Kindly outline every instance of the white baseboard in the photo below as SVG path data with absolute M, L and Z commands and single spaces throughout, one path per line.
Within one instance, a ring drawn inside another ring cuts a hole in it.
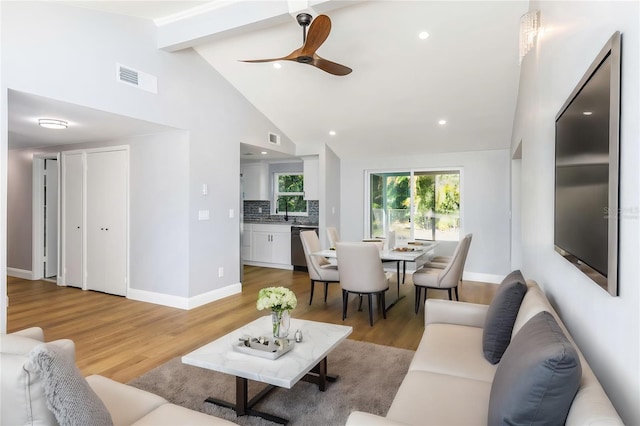
M 240 283 L 236 283 L 231 285 L 189 298 L 159 293 L 136 289 L 129 288 L 127 294 L 127 298 L 134 300 L 157 304 L 181 309 L 188 310 L 201 306 L 214 301 L 219 300 L 242 291 L 242 287 Z
M 499 275 L 482 273 L 474 272 L 463 272 L 463 280 L 483 282 L 496 284 L 500 284 L 504 278 L 504 275 Z
M 500 284 L 504 278 L 504 275 L 500 275 L 490 274 L 475 272 L 465 271 L 463 274 L 463 280 L 483 282 L 495 284 Z M 416 268 L 414 267 L 416 266 L 415 262 L 411 262 L 407 264 L 406 273 L 409 275 L 415 272 Z M 391 261 L 389 264 L 385 264 L 385 271 L 389 272 L 396 273 L 396 265 L 391 266 Z
M 25 279 L 29 280 L 33 280 L 33 276 L 32 271 L 28 270 L 24 270 L 15 268 L 7 267 L 6 269 L 6 273 L 8 276 Z
M 289 270 L 293 270 L 293 266 L 288 264 L 282 264 L 270 263 L 251 261 L 246 260 L 242 262 L 244 263 L 242 264 L 246 265 L 264 267 L 270 268 L 281 269 Z

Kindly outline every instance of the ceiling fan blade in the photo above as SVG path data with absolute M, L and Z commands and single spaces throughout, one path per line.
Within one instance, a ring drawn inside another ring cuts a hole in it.
M 331 28 L 331 21 L 329 17 L 325 15 L 318 15 L 312 22 L 309 28 L 305 42 L 300 53 L 304 56 L 313 56 L 318 48 L 322 45 L 329 35 Z
M 326 72 L 334 75 L 341 76 L 347 75 L 351 73 L 352 69 L 348 67 L 325 59 L 318 56 L 319 55 L 314 55 L 313 62 L 310 64 Z

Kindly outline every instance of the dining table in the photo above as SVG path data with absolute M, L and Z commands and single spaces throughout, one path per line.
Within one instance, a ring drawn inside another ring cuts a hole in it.
M 424 243 L 417 245 L 398 246 L 391 249 L 384 249 L 380 250 L 380 258 L 382 262 L 396 262 L 396 268 L 397 298 L 391 303 L 385 307 L 385 311 L 387 311 L 397 304 L 405 296 L 400 294 L 400 283 L 404 284 L 406 271 L 406 262 L 416 262 L 419 260 L 423 260 L 427 261 L 433 257 L 436 242 Z M 337 259 L 336 249 L 332 248 L 311 253 L 310 255 L 324 257 L 330 259 Z M 401 265 L 402 267 L 402 276 L 401 273 Z

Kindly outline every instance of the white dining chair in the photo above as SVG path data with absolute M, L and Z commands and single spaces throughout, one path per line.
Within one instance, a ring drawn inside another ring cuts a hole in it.
M 386 319 L 385 302 L 385 293 L 389 288 L 389 280 L 392 275 L 384 271 L 380 257 L 380 253 L 377 245 L 364 242 L 339 242 L 336 246 L 336 252 L 343 297 L 343 321 L 347 316 L 348 297 L 350 293 L 358 294 L 360 298 L 359 305 L 361 311 L 363 295 L 367 295 L 369 304 L 369 322 L 373 327 L 373 307 L 372 299 L 373 295 L 377 295 L 379 308 L 382 312 L 383 318 Z
M 329 242 L 330 247 L 335 248 L 337 243 L 340 242 L 340 238 L 338 230 L 334 227 L 327 227 L 326 230 Z
M 450 261 L 444 269 L 424 267 L 413 273 L 413 280 L 415 288 L 415 313 L 418 313 L 421 297 L 422 289 L 425 293 L 424 297 L 426 301 L 427 288 L 448 290 L 449 298 L 452 301 L 452 289 L 455 289 L 456 299 L 459 300 L 458 290 L 458 286 L 461 280 L 471 239 L 471 234 L 468 234 L 458 243 Z
M 311 284 L 311 289 L 310 294 L 309 305 L 311 305 L 314 294 L 315 282 L 324 282 L 324 301 L 327 302 L 328 287 L 329 283 L 338 283 L 340 279 L 337 265 L 331 263 L 324 257 L 311 255 L 311 253 L 317 252 L 321 250 L 320 242 L 318 236 L 314 230 L 300 232 L 300 238 L 302 242 L 304 252 Z

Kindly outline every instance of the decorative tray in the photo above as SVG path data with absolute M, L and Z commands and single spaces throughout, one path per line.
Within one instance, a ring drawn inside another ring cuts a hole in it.
M 274 360 L 289 352 L 294 346 L 295 342 L 286 339 L 270 340 L 263 338 L 250 338 L 246 339 L 241 339 L 241 341 L 233 345 L 233 350 L 239 352 L 267 359 Z
M 404 247 L 397 247 L 393 249 L 393 251 L 398 252 L 412 252 L 417 250 L 416 248 Z

